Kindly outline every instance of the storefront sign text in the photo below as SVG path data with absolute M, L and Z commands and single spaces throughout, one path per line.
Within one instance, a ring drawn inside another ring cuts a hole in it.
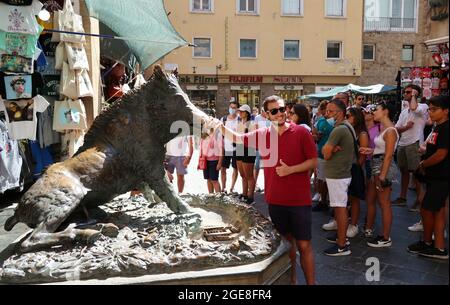
M 230 76 L 229 78 L 229 82 L 232 83 L 262 83 L 263 81 L 263 76 Z
M 303 82 L 302 77 L 298 76 L 275 76 L 273 79 L 273 83 L 301 83 Z
M 191 83 L 196 84 L 211 84 L 218 83 L 218 77 L 214 76 L 208 76 L 196 75 L 194 76 L 190 75 L 186 75 L 184 76 L 180 76 L 180 83 L 184 83 L 189 84 Z

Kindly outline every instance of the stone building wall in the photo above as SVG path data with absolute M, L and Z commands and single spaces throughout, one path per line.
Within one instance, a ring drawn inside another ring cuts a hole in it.
M 426 56 L 427 52 L 423 43 L 429 33 L 429 13 L 427 0 L 419 0 L 418 11 L 418 29 L 417 33 L 397 32 L 363 32 L 363 44 L 375 44 L 375 61 L 370 61 L 362 60 L 362 74 L 358 81 L 358 85 L 371 85 L 379 83 L 390 85 L 396 85 L 396 80 L 397 72 L 400 67 L 410 67 L 427 65 Z M 403 45 L 414 45 L 413 61 L 402 61 L 401 57 Z

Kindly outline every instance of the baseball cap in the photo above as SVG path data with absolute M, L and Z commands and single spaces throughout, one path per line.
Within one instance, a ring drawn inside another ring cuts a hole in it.
M 249 113 L 250 113 L 252 112 L 250 106 L 246 104 L 242 105 L 239 109 L 239 111 L 245 111 Z

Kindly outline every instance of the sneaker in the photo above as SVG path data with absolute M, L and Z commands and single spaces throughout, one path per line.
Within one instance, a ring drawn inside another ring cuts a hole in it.
M 333 234 L 333 235 L 327 237 L 326 240 L 331 243 L 335 243 L 336 245 L 337 241 L 337 234 Z M 346 245 L 350 245 L 350 242 L 348 238 L 346 238 Z
M 392 242 L 390 238 L 387 240 L 385 240 L 383 236 L 377 236 L 377 237 L 370 239 L 372 240 L 367 241 L 367 245 L 371 247 L 379 248 L 386 247 L 390 247 L 392 244 Z
M 422 232 L 423 230 L 423 226 L 422 221 L 418 221 L 420 222 L 414 224 L 414 225 L 408 227 L 408 230 L 414 232 Z
M 408 246 L 407 249 L 408 252 L 414 253 L 418 253 L 423 251 L 429 248 L 433 248 L 431 244 L 429 245 L 423 241 L 421 240 L 417 242 Z
M 331 219 L 329 222 L 329 223 L 322 225 L 322 229 L 326 231 L 330 231 L 337 230 L 337 221 L 336 223 L 335 219 Z
M 397 199 L 391 202 L 391 205 L 394 206 L 406 206 L 407 202 L 408 201 L 404 198 L 398 197 Z
M 424 250 L 418 253 L 421 256 L 423 256 L 431 258 L 443 259 L 447 259 L 449 258 L 447 249 L 442 250 L 432 247 L 429 248 Z
M 350 246 L 348 245 L 346 245 L 342 248 L 341 248 L 336 244 L 331 247 L 325 250 L 324 253 L 325 255 L 330 256 L 343 256 L 350 255 L 351 253 Z
M 322 203 L 319 203 L 317 204 L 312 207 L 312 211 L 314 212 L 323 211 L 327 211 L 329 209 L 327 205 Z
M 321 201 L 321 197 L 320 193 L 317 193 L 313 196 L 312 201 L 317 202 Z
M 347 229 L 346 236 L 350 238 L 351 238 L 355 237 L 358 233 L 359 232 L 358 225 L 355 225 L 349 224 Z
M 373 230 L 371 229 L 365 229 L 364 232 L 364 237 L 367 238 L 373 238 Z
M 246 203 L 250 205 L 254 204 L 255 203 L 254 198 L 248 197 Z

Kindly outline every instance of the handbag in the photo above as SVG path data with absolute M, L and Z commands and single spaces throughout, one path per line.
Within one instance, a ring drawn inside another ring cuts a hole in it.
M 91 97 L 94 95 L 94 91 L 92 85 L 89 75 L 86 70 L 82 70 L 80 71 L 76 71 L 77 89 L 77 97 Z
M 202 146 L 200 143 L 200 154 L 197 169 L 200 170 L 206 170 L 207 166 L 207 162 L 206 158 L 203 154 L 202 150 Z
M 351 182 L 348 190 L 348 194 L 354 197 L 356 197 L 362 200 L 366 199 L 365 198 L 365 177 L 364 172 L 361 166 L 357 163 L 353 163 L 351 169 Z M 356 158 L 360 154 L 358 153 L 357 142 L 355 137 L 350 127 L 345 124 L 344 124 L 349 130 L 352 136 L 353 140 L 355 154 Z

